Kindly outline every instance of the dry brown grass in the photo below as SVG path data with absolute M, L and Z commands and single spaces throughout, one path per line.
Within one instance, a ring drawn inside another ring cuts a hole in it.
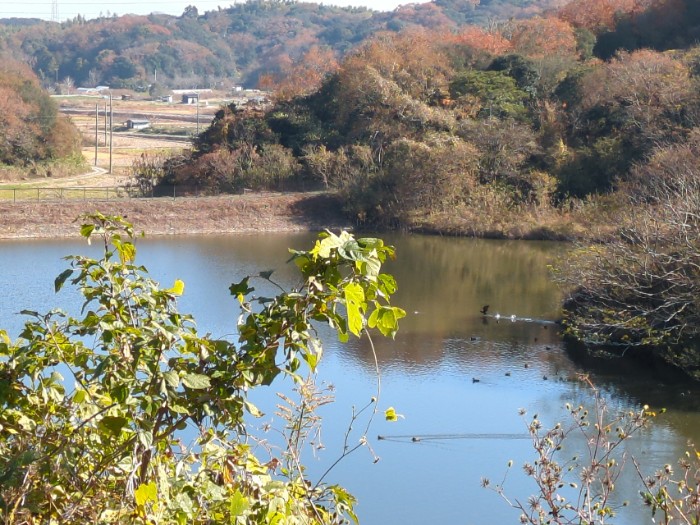
M 619 222 L 619 207 L 612 199 L 603 197 L 582 201 L 575 201 L 556 207 L 549 205 L 526 204 L 511 206 L 496 202 L 482 202 L 478 207 L 464 205 L 448 210 L 429 213 L 415 213 L 404 226 L 409 230 L 419 232 L 463 236 L 490 238 L 543 240 L 575 240 L 579 239 L 598 240 L 607 238 L 615 229 Z
M 107 214 L 126 216 L 137 228 L 149 235 L 204 234 L 227 233 L 249 233 L 273 231 L 316 231 L 326 228 L 336 228 L 349 226 L 339 213 L 340 206 L 333 196 L 326 194 L 285 194 L 266 193 L 231 196 L 188 198 L 127 199 L 107 201 L 70 201 L 62 200 L 34 202 L 27 201 L 15 203 L 0 201 L 0 239 L 27 238 L 61 238 L 77 236 L 76 218 L 82 214 L 97 211 Z

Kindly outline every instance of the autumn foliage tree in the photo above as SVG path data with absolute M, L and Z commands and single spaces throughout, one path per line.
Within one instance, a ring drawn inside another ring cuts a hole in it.
M 502 55 L 512 50 L 512 44 L 509 39 L 502 35 L 500 31 L 496 30 L 489 30 L 476 26 L 467 26 L 453 37 L 454 45 L 464 47 L 474 51 L 484 53 L 490 56 L 495 55 Z
M 57 159 L 76 154 L 79 150 L 79 134 L 71 123 L 58 115 L 58 109 L 47 93 L 42 90 L 36 77 L 27 66 L 3 57 L 0 67 L 0 163 L 11 165 L 25 165 L 38 161 Z
M 544 58 L 552 55 L 565 56 L 572 56 L 576 55 L 577 44 L 572 25 L 564 20 L 553 17 L 537 18 L 519 21 L 515 25 L 510 40 L 513 50 L 519 54 L 533 58 Z
M 558 16 L 562 19 L 577 27 L 583 27 L 595 33 L 614 29 L 617 21 L 624 16 L 632 15 L 643 11 L 651 6 L 654 0 L 576 0 L 568 3 L 558 11 Z
M 296 61 L 289 58 L 281 63 L 278 71 L 261 75 L 258 81 L 259 88 L 272 91 L 277 99 L 286 100 L 311 93 L 319 88 L 324 79 L 338 69 L 338 64 L 335 53 L 331 49 L 312 46 L 309 50 L 302 54 Z
M 337 127 L 351 138 L 355 137 L 365 141 L 372 137 L 376 148 L 382 149 L 387 140 L 400 136 L 409 136 L 428 128 L 438 130 L 448 129 L 453 125 L 451 116 L 438 105 L 440 95 L 447 92 L 448 80 L 453 73 L 453 67 L 443 48 L 448 40 L 439 38 L 442 34 L 415 29 L 397 35 L 385 34 L 379 36 L 345 59 L 335 78 L 333 86 L 336 105 L 333 118 Z

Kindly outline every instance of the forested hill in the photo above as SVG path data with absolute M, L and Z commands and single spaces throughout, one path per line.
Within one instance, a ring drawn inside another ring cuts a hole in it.
M 69 80 L 76 85 L 146 86 L 153 82 L 156 71 L 158 81 L 171 87 L 214 86 L 218 83 L 240 83 L 253 88 L 260 74 L 281 72 L 315 47 L 331 51 L 338 58 L 378 31 L 396 32 L 412 26 L 454 31 L 464 24 L 483 24 L 536 15 L 561 4 L 561 0 L 440 0 L 421 4 L 409 4 L 391 12 L 379 12 L 361 8 L 342 8 L 311 3 L 274 0 L 250 0 L 227 8 L 202 13 L 190 6 L 179 17 L 160 14 L 113 16 L 90 20 L 79 17 L 64 23 L 40 22 L 22 23 L 22 19 L 0 20 L 0 47 L 31 64 L 34 70 L 47 83 Z
M 326 186 L 339 192 L 349 216 L 367 224 L 412 226 L 423 220 L 433 225 L 437 216 L 449 224 L 460 217 L 459 225 L 479 223 L 483 235 L 507 235 L 503 222 L 520 226 L 529 212 L 534 224 L 566 237 L 568 226 L 559 214 L 570 211 L 572 200 L 624 191 L 637 192 L 653 178 L 644 171 L 659 171 L 644 163 L 682 157 L 667 149 L 700 141 L 700 46 L 687 46 L 700 26 L 694 0 L 675 0 L 671 10 L 668 0 L 576 0 L 547 17 L 535 17 L 487 27 L 469 26 L 452 33 L 437 29 L 413 29 L 375 36 L 342 59 L 334 70 L 319 77 L 316 89 L 299 89 L 314 76 L 308 62 L 299 65 L 300 71 L 278 79 L 275 104 L 265 112 L 231 106 L 220 111 L 211 126 L 198 136 L 189 159 L 164 165 L 163 183 L 213 192 L 265 187 L 274 189 L 302 182 Z M 631 47 L 619 46 L 614 57 L 605 62 L 595 55 L 617 40 Z M 654 42 L 659 51 L 633 47 L 645 42 Z M 664 38 L 672 21 L 676 21 L 672 39 Z M 551 213 L 547 225 L 542 222 L 545 212 Z M 555 231 L 549 223 L 565 226 Z

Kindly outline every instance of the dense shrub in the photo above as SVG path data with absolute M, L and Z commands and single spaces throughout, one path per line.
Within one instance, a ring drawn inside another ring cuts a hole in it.
M 40 88 L 37 77 L 25 66 L 4 57 L 0 66 L 0 163 L 23 166 L 34 162 L 64 158 L 80 154 L 80 137 L 76 128 L 66 118 L 58 116 L 58 108 L 48 94 Z

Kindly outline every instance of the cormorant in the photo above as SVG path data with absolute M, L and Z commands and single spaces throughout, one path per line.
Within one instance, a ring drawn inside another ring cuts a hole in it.
M 487 305 L 489 304 L 485 305 L 481 308 L 480 313 L 483 315 L 487 315 L 487 312 L 490 306 L 491 305 Z

